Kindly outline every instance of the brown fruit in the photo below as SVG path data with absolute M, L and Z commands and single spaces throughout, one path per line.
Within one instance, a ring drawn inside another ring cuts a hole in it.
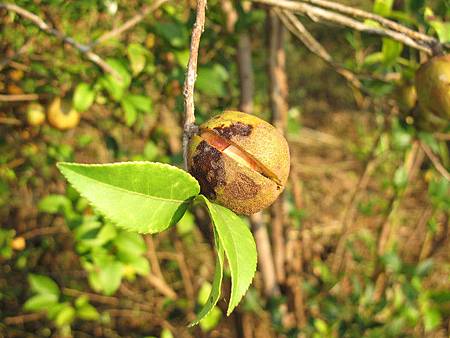
M 38 126 L 44 123 L 45 119 L 45 113 L 44 108 L 41 104 L 37 103 L 30 103 L 27 107 L 27 123 L 31 126 Z
M 289 174 L 290 164 L 290 158 L 288 145 L 284 137 L 275 127 L 258 117 L 237 111 L 226 111 L 201 125 L 198 134 L 193 136 L 190 143 L 188 153 L 188 162 L 189 172 L 199 181 L 202 193 L 210 199 L 238 213 L 249 215 L 257 212 L 267 207 L 273 203 L 284 189 Z
M 421 109 L 419 117 L 419 124 L 429 129 L 442 129 L 448 126 L 450 119 L 450 55 L 434 57 L 420 67 L 416 73 L 415 82 L 418 98 L 419 105 Z
M 50 104 L 47 111 L 47 117 L 50 124 L 54 127 L 61 130 L 65 130 L 73 128 L 77 126 L 79 122 L 80 118 L 80 114 L 73 108 L 69 102 L 61 100 L 61 98 L 57 96 Z

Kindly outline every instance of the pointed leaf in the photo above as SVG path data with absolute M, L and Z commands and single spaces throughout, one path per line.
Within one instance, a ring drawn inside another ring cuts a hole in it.
M 69 163 L 59 163 L 58 167 L 74 188 L 105 216 L 110 219 L 120 227 L 141 233 L 153 233 L 160 232 L 173 225 L 182 217 L 191 199 L 199 193 L 199 186 L 197 181 L 186 172 L 180 169 L 166 164 L 146 162 L 125 162 L 121 163 L 98 165 L 93 165 Z
M 60 292 L 58 285 L 50 278 L 46 276 L 42 275 L 33 274 L 29 274 L 28 276 L 28 280 L 30 285 L 30 288 L 35 292 L 39 294 L 51 294 L 57 296 L 59 296 Z
M 114 262 L 110 262 L 102 266 L 99 274 L 99 280 L 102 290 L 105 295 L 110 295 L 114 294 L 119 287 L 121 283 L 123 274 L 123 263 L 115 261 Z
M 48 308 L 52 305 L 56 304 L 58 302 L 58 298 L 56 295 L 52 294 L 38 294 L 28 299 L 23 306 L 23 309 L 27 311 L 41 311 L 48 310 Z
M 74 107 L 77 111 L 82 112 L 86 111 L 92 104 L 94 102 L 95 96 L 95 92 L 88 83 L 79 83 L 76 88 L 74 92 L 73 99 L 73 103 Z
M 217 258 L 214 276 L 213 284 L 211 288 L 211 291 L 206 302 L 198 314 L 197 317 L 189 326 L 193 326 L 196 325 L 203 319 L 213 310 L 219 299 L 221 294 L 221 288 L 223 276 L 223 270 L 224 252 L 223 248 L 220 243 L 218 236 L 214 230 L 216 240 L 217 254 Z
M 228 316 L 238 304 L 250 285 L 255 274 L 257 257 L 255 242 L 251 233 L 245 222 L 229 209 L 211 202 L 201 194 L 198 198 L 203 201 L 207 206 L 219 238 L 219 241 L 224 250 L 231 271 L 232 289 L 227 314 Z

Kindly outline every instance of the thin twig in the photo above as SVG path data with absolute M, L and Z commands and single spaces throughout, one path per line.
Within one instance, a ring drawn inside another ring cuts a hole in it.
M 157 290 L 163 295 L 172 300 L 176 300 L 177 299 L 177 295 L 173 289 L 163 280 L 152 274 L 148 274 L 147 277 L 148 282 Z
M 185 111 L 185 117 L 183 139 L 183 156 L 185 164 L 185 168 L 187 168 L 187 146 L 191 137 L 196 130 L 195 121 L 194 92 L 194 89 L 197 73 L 198 53 L 201 35 L 204 29 L 206 5 L 207 5 L 207 0 L 197 0 L 196 19 L 192 32 L 190 48 L 190 53 L 183 90 Z
M 429 159 L 430 159 L 434 166 L 437 171 L 446 179 L 450 181 L 450 174 L 446 169 L 440 162 L 438 157 L 433 153 L 429 146 L 424 143 L 425 142 L 420 142 L 420 145 Z
M 22 94 L 8 95 L 0 94 L 0 102 L 11 102 L 30 101 L 34 101 L 39 99 L 39 95 L 37 94 Z
M 429 42 L 425 42 L 424 40 L 416 40 L 402 33 L 383 27 L 372 27 L 350 17 L 318 7 L 304 3 L 285 0 L 252 0 L 252 1 L 272 6 L 276 6 L 290 11 L 297 12 L 310 17 L 314 21 L 327 21 L 359 31 L 372 34 L 389 37 L 411 47 L 422 51 L 430 55 L 434 55 L 434 50 L 429 46 Z
M 137 14 L 127 21 L 122 25 L 110 31 L 105 33 L 98 38 L 87 46 L 89 50 L 101 43 L 114 37 L 116 37 L 122 34 L 126 31 L 130 29 L 142 21 L 150 13 L 154 11 L 169 0 L 157 0 L 150 5 L 145 5 L 140 9 L 138 14 Z
M 23 123 L 20 120 L 15 118 L 9 117 L 0 116 L 0 124 L 11 125 L 20 125 Z
M 406 35 L 413 39 L 426 42 L 431 46 L 439 44 L 438 40 L 425 34 L 415 31 L 394 21 L 385 18 L 376 14 L 368 12 L 355 8 L 351 7 L 338 3 L 325 0 L 302 0 L 302 2 L 306 2 L 326 8 L 330 9 L 346 14 L 356 17 L 373 20 L 390 29 L 397 31 Z
M 103 304 L 114 305 L 118 305 L 119 303 L 119 299 L 115 297 L 99 295 L 98 294 L 81 291 L 75 289 L 67 288 L 63 288 L 62 290 L 65 295 L 73 297 L 77 297 L 84 296 L 88 297 L 90 301 L 91 301 Z
M 41 312 L 37 313 L 35 313 L 19 315 L 18 316 L 6 317 L 3 319 L 5 324 L 8 325 L 21 325 L 27 322 L 40 320 L 41 319 L 45 316 L 45 313 Z
M 8 3 L 0 3 L 0 8 L 5 8 L 6 10 L 14 12 L 26 19 L 34 23 L 40 29 L 46 33 L 54 36 L 65 43 L 69 44 L 80 52 L 84 55 L 92 62 L 97 65 L 106 72 L 110 73 L 119 79 L 121 79 L 120 74 L 109 65 L 98 55 L 90 51 L 90 47 L 86 45 L 80 43 L 49 25 L 42 19 L 38 16 L 28 11 L 21 7 L 14 4 Z
M 20 236 L 21 236 L 26 240 L 31 239 L 38 236 L 44 236 L 63 233 L 67 233 L 67 231 L 66 227 L 58 226 L 50 226 L 48 227 L 41 227 L 31 230 L 19 235 Z

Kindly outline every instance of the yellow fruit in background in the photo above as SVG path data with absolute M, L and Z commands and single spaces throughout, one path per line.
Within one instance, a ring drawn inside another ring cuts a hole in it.
M 283 190 L 288 178 L 290 167 L 290 156 L 287 142 L 281 133 L 269 123 L 255 116 L 236 111 L 227 111 L 211 119 L 200 126 L 198 134 L 193 137 L 190 143 L 188 153 L 188 162 L 189 172 L 199 181 L 202 193 L 210 199 L 238 213 L 249 215 L 257 212 L 271 205 L 277 198 Z
M 38 126 L 44 123 L 45 119 L 45 113 L 44 108 L 41 104 L 37 103 L 30 103 L 27 107 L 26 115 L 27 121 L 27 123 L 31 126 Z
M 434 57 L 420 67 L 416 73 L 415 82 L 418 98 L 419 105 L 421 109 L 419 117 L 419 125 L 431 130 L 446 128 L 450 122 L 450 54 L 443 56 L 438 56 Z
M 20 236 L 15 238 L 14 238 L 11 244 L 11 247 L 15 250 L 20 251 L 24 249 L 25 249 L 26 243 L 25 238 Z
M 59 96 L 52 101 L 48 107 L 47 112 L 47 117 L 50 124 L 54 127 L 61 130 L 65 130 L 73 128 L 77 126 L 79 122 L 80 118 L 80 114 L 73 108 L 70 102 L 62 100 Z
M 417 99 L 417 94 L 415 86 L 411 84 L 401 84 L 396 90 L 396 96 L 399 107 L 401 111 L 406 113 L 412 110 L 414 107 L 416 103 Z

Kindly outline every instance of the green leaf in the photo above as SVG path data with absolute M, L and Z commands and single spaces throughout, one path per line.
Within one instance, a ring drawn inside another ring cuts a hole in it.
M 152 101 L 150 97 L 142 95 L 135 95 L 129 94 L 131 95 L 127 95 L 127 100 L 138 110 L 147 113 L 151 113 L 152 111 Z
M 103 265 L 99 273 L 99 282 L 102 288 L 103 293 L 106 295 L 112 295 L 119 287 L 121 283 L 123 271 L 123 264 L 114 260 L 113 262 L 109 262 Z
M 68 163 L 59 163 L 58 168 L 76 190 L 104 215 L 120 227 L 141 233 L 154 233 L 163 231 L 168 227 L 177 223 L 187 209 L 189 201 L 198 194 L 200 189 L 198 183 L 191 175 L 180 169 L 166 164 L 146 162 L 125 162 L 113 164 L 95 165 Z
M 199 313 L 197 314 L 197 318 L 188 326 L 193 326 L 198 324 L 203 319 L 208 316 L 215 306 L 220 298 L 222 281 L 223 277 L 223 271 L 224 251 L 221 245 L 217 234 L 214 230 L 216 241 L 217 253 L 217 257 L 215 270 L 213 283 L 208 297 Z
M 76 88 L 74 92 L 73 99 L 73 105 L 76 110 L 80 112 L 84 112 L 85 111 L 91 106 L 94 101 L 95 97 L 95 92 L 88 83 L 79 83 Z
M 87 302 L 84 303 L 79 305 L 76 304 L 76 314 L 80 319 L 87 320 L 98 320 L 99 318 L 99 314 L 95 307 L 90 304 Z
M 125 114 L 125 121 L 127 126 L 131 126 L 136 122 L 137 116 L 137 109 L 129 99 L 127 96 L 123 97 L 120 103 L 123 110 Z
M 187 211 L 180 220 L 177 224 L 176 229 L 177 227 L 177 233 L 182 236 L 187 235 L 187 234 L 191 233 L 195 226 L 195 222 L 194 217 L 189 211 Z
M 429 22 L 436 32 L 439 38 L 439 41 L 443 44 L 450 43 L 450 22 L 444 22 L 436 20 Z
M 174 338 L 173 334 L 172 333 L 169 329 L 165 328 L 164 328 L 161 333 L 160 338 Z
M 389 16 L 390 13 L 394 2 L 394 0 L 375 0 L 373 8 L 373 12 L 379 15 L 384 16 Z
M 228 79 L 229 75 L 226 69 L 222 65 L 218 64 L 215 64 L 211 67 L 200 67 L 198 71 L 198 75 L 195 86 L 200 91 L 208 95 L 222 97 L 226 95 L 226 90 L 225 83 Z
M 41 199 L 38 205 L 38 211 L 43 212 L 54 214 L 61 212 L 66 212 L 72 209 L 72 205 L 70 200 L 66 196 L 62 195 L 54 194 L 50 194 Z
M 256 269 L 257 258 L 256 247 L 253 237 L 248 227 L 245 222 L 229 209 L 211 202 L 201 194 L 198 200 L 202 200 L 207 206 L 219 239 L 220 245 L 224 250 L 230 268 L 232 284 L 231 293 L 227 314 L 228 316 L 238 304 L 250 285 L 254 276 Z
M 121 231 L 119 235 L 114 239 L 113 244 L 117 247 L 118 251 L 127 253 L 134 256 L 138 256 L 146 252 L 146 245 L 141 235 L 132 232 L 126 231 Z
M 131 76 L 128 71 L 127 68 L 122 61 L 118 59 L 113 59 L 111 58 L 106 60 L 109 66 L 110 66 L 119 74 L 121 78 L 119 79 L 111 74 L 106 74 L 100 78 L 99 83 L 108 93 L 115 101 L 120 101 L 126 90 L 129 86 L 131 82 Z
M 424 321 L 425 331 L 427 332 L 431 331 L 441 324 L 441 320 L 442 322 L 442 317 L 438 309 L 430 308 L 426 309 L 423 315 L 424 317 Z
M 221 310 L 217 307 L 214 307 L 208 315 L 199 323 L 201 328 L 203 332 L 208 332 L 214 329 L 219 324 L 221 317 L 222 319 L 222 314 Z
M 383 54 L 384 62 L 386 65 L 390 65 L 396 63 L 398 58 L 401 54 L 403 49 L 403 44 L 394 40 L 387 38 L 383 38 L 382 52 Z
M 444 22 L 438 19 L 439 17 L 434 14 L 432 9 L 430 7 L 426 7 L 424 13 L 424 17 L 425 19 L 428 23 L 436 32 L 439 38 L 439 41 L 444 44 L 445 43 L 449 43 L 450 41 L 450 22 Z
M 405 167 L 399 167 L 396 171 L 394 175 L 394 179 L 393 181 L 394 185 L 397 190 L 402 190 L 406 187 L 408 179 L 408 174 Z
M 35 292 L 39 294 L 51 294 L 57 296 L 59 296 L 60 292 L 58 285 L 50 278 L 46 276 L 42 275 L 33 274 L 29 274 L 28 279 L 31 289 Z
M 58 301 L 58 296 L 57 296 L 53 294 L 38 294 L 28 299 L 23 306 L 24 310 L 29 311 L 39 311 L 46 310 L 52 305 L 56 304 Z
M 129 58 L 131 68 L 134 76 L 138 74 L 144 69 L 146 62 L 146 56 L 149 52 L 141 45 L 136 43 L 132 43 L 128 46 L 127 50 L 128 60 Z
M 156 23 L 155 26 L 157 33 L 169 42 L 172 46 L 177 48 L 186 46 L 189 39 L 189 35 L 184 25 L 180 23 L 172 22 L 168 22 L 166 23 Z
M 71 324 L 75 317 L 75 310 L 72 306 L 68 305 L 66 306 L 60 310 L 55 319 L 55 322 L 56 326 L 61 327 Z
M 69 305 L 69 303 L 68 302 L 64 302 L 62 303 L 58 303 L 52 304 L 47 307 L 47 315 L 48 319 L 53 320 L 55 319 L 62 309 Z
M 134 269 L 136 273 L 143 276 L 147 275 L 150 271 L 150 266 L 148 261 L 146 257 L 139 256 L 137 257 L 135 256 L 130 259 L 128 259 L 126 263 Z

